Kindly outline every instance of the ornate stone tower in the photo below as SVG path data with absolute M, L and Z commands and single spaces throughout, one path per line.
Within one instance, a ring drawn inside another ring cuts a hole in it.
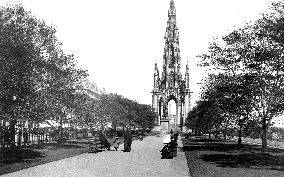
M 174 121 L 176 126 L 180 126 L 182 128 L 184 124 L 185 118 L 190 109 L 190 100 L 189 77 L 189 68 L 187 63 L 185 71 L 185 78 L 183 79 L 180 69 L 181 65 L 181 61 L 179 45 L 179 34 L 176 22 L 176 11 L 175 6 L 173 0 L 170 0 L 170 8 L 168 12 L 168 18 L 166 31 L 165 36 L 165 43 L 163 59 L 163 69 L 162 74 L 160 77 L 158 68 L 157 63 L 155 63 L 154 74 L 154 88 L 152 92 L 152 107 L 159 116 L 158 120 L 158 124 L 166 128 L 169 128 L 168 103 L 170 100 L 174 100 L 176 104 L 176 120 Z

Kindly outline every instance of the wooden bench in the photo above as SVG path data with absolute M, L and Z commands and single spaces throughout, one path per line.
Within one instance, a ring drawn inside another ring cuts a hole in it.
M 101 152 L 104 147 L 102 144 L 103 143 L 99 140 L 94 138 L 93 139 L 89 139 L 89 146 L 90 152 Z

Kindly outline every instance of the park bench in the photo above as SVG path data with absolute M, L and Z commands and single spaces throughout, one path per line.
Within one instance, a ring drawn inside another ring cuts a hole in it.
M 89 146 L 90 152 L 101 152 L 104 147 L 101 141 L 97 138 L 90 138 L 89 141 Z

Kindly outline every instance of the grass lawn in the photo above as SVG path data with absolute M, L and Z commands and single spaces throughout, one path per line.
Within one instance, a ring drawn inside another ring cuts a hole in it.
M 17 149 L 11 150 L 13 149 L 1 149 L 0 152 L 0 175 L 6 174 L 12 172 L 27 168 L 45 163 L 58 160 L 65 158 L 71 157 L 77 155 L 88 152 L 88 146 L 89 145 L 80 143 L 81 144 L 70 144 L 66 143 L 61 145 L 55 144 L 46 144 L 42 145 L 39 147 L 32 147 Z
M 240 147 L 238 147 L 237 143 L 233 141 L 227 141 L 227 142 L 202 138 L 196 138 L 192 137 L 191 139 L 182 138 L 183 146 L 187 160 L 187 163 L 192 177 L 272 177 L 284 177 L 284 149 L 269 148 L 269 152 L 266 154 L 260 154 L 261 146 L 255 145 L 244 144 Z

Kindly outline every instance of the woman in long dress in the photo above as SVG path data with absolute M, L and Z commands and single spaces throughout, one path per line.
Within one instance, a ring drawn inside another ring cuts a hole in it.
M 124 152 L 130 152 L 131 150 L 132 138 L 132 134 L 130 130 L 128 129 L 127 129 L 124 135 Z

